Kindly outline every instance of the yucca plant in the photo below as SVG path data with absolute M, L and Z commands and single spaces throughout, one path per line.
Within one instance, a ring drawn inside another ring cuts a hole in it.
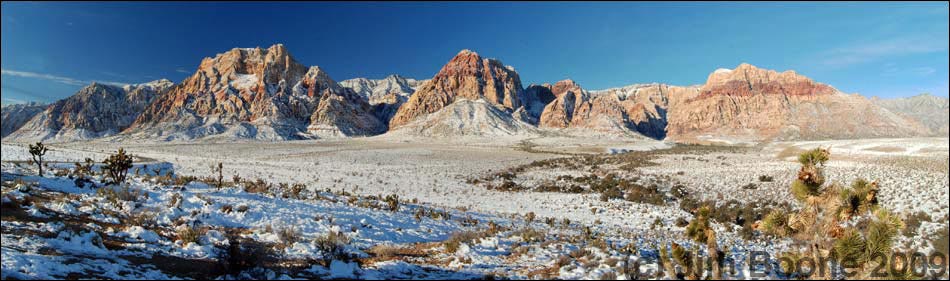
M 851 263 L 855 264 L 860 263 L 866 260 L 867 244 L 864 238 L 856 230 L 850 230 L 846 232 L 844 236 L 836 240 L 834 244 L 834 250 L 838 261 L 842 263 Z

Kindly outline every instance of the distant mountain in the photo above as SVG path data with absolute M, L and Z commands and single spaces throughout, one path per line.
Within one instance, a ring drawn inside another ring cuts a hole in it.
M 699 94 L 699 87 L 689 87 L 673 86 L 662 84 L 636 84 L 624 87 L 590 92 L 593 99 L 591 112 L 597 114 L 610 113 L 609 108 L 616 108 L 619 102 L 619 113 L 621 117 L 623 127 L 648 137 L 661 140 L 666 138 L 668 122 L 668 112 L 671 107 L 675 107 L 687 100 Z
M 408 100 L 418 87 L 429 80 L 417 80 L 396 75 L 391 75 L 383 79 L 376 80 L 364 78 L 358 78 L 341 81 L 340 85 L 353 91 L 365 99 L 373 108 L 374 115 L 387 125 L 394 115 L 400 106 Z
M 350 79 L 339 82 L 342 87 L 348 88 L 363 97 L 371 104 L 375 104 L 374 101 L 380 99 L 389 94 L 394 93 L 407 97 L 415 93 L 415 89 L 429 80 L 417 80 L 410 78 L 405 78 L 399 75 L 391 75 L 381 79 L 376 79 L 358 78 Z
M 0 127 L 2 127 L 2 133 L 0 133 L 0 138 L 3 138 L 7 136 L 20 128 L 35 116 L 44 110 L 47 106 L 47 105 L 35 103 L 29 103 L 27 104 L 16 104 L 4 106 L 2 108 L 2 118 L 0 118 Z
M 129 127 L 142 111 L 147 106 L 160 95 L 160 93 L 173 86 L 172 82 L 163 79 L 147 83 L 135 85 L 128 85 L 123 87 L 97 83 L 89 85 L 81 89 L 74 95 L 49 105 L 46 109 L 37 114 L 18 130 L 8 136 L 19 140 L 52 141 L 66 141 L 91 139 L 114 135 Z
M 378 80 L 358 78 L 336 83 L 321 67 L 306 67 L 296 61 L 282 44 L 266 48 L 237 48 L 203 60 L 194 74 L 176 85 L 166 80 L 122 87 L 93 83 L 66 99 L 47 106 L 16 106 L 3 108 L 3 133 L 6 140 L 42 140 L 63 141 L 104 137 L 158 140 L 233 139 L 286 140 L 337 137 L 371 136 L 386 133 L 393 135 L 435 137 L 474 136 L 526 136 L 561 133 L 578 136 L 646 137 L 677 142 L 745 142 L 948 135 L 948 99 L 925 95 L 905 99 L 881 100 L 846 94 L 791 71 L 777 72 L 742 63 L 734 69 L 717 69 L 709 75 L 704 85 L 685 87 L 656 84 L 641 84 L 590 92 L 571 79 L 523 88 L 518 71 L 498 60 L 483 57 L 466 49 L 453 56 L 431 80 L 415 80 L 393 75 Z
M 948 136 L 948 124 L 950 124 L 950 101 L 946 98 L 925 94 L 912 97 L 891 99 L 874 99 L 875 103 L 893 112 L 905 117 L 913 119 L 928 127 L 937 136 Z
M 670 106 L 667 131 L 669 139 L 688 142 L 714 139 L 732 141 L 803 140 L 917 136 L 930 134 L 929 129 L 916 122 L 897 115 L 861 96 L 844 94 L 830 86 L 815 82 L 808 78 L 791 71 L 779 73 L 771 70 L 760 69 L 748 64 L 742 64 L 733 70 L 720 69 L 711 74 L 697 96 L 675 106 Z
M 370 113 L 371 109 L 368 103 L 354 92 L 339 85 L 317 66 L 308 68 L 296 62 L 283 45 L 278 44 L 268 48 L 236 49 L 203 60 L 195 74 L 187 78 L 147 107 L 127 132 L 138 137 L 155 138 L 166 140 L 207 138 L 205 137 L 274 140 L 376 135 L 385 131 L 386 126 Z

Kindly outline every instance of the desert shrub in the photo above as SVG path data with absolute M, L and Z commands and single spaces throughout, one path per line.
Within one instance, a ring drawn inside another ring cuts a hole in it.
M 289 192 L 290 191 L 291 198 L 298 199 L 303 199 L 302 195 L 301 197 L 302 192 L 306 190 L 306 185 L 298 183 L 296 183 L 292 185 L 291 184 Z
M 905 226 L 904 230 L 902 234 L 907 237 L 913 237 L 917 232 L 923 222 L 932 222 L 932 218 L 927 214 L 923 212 L 918 212 L 913 214 L 908 215 L 906 219 L 904 220 Z
M 263 180 L 258 178 L 254 181 L 244 181 L 244 192 L 251 193 L 258 193 L 265 194 L 269 192 L 273 186 L 269 183 L 268 183 Z
M 760 182 L 772 182 L 774 181 L 774 177 L 766 175 L 763 175 L 758 178 Z
M 293 244 L 301 240 L 300 239 L 301 234 L 294 225 L 289 226 L 278 229 L 276 233 L 278 237 L 285 247 Z
M 172 197 L 169 201 L 169 208 L 176 208 L 181 209 L 182 197 L 180 193 L 173 193 Z
M 527 227 L 515 233 L 525 242 L 531 243 L 536 242 L 540 243 L 545 240 L 545 233 L 529 227 Z
M 346 246 L 352 241 L 342 232 L 331 231 L 324 235 L 321 235 L 315 238 L 314 242 L 318 249 L 322 251 L 325 259 L 332 260 L 349 260 L 349 256 L 346 251 Z
M 223 205 L 220 209 L 221 212 L 225 214 L 229 214 L 233 212 L 233 206 L 229 204 L 225 204 L 227 205 Z
M 149 227 L 157 225 L 157 210 L 140 210 L 129 215 L 125 221 L 125 224 L 135 226 Z
M 619 187 L 611 187 L 603 192 L 601 195 L 601 201 L 606 202 L 612 199 L 621 199 L 623 198 L 623 194 Z
M 626 200 L 632 202 L 649 204 L 661 206 L 664 205 L 666 197 L 664 194 L 659 191 L 658 187 L 654 186 L 644 186 L 637 184 L 630 184 L 626 189 Z
M 535 213 L 531 212 L 530 212 L 526 214 L 525 214 L 524 218 L 527 224 L 531 224 L 535 221 L 536 217 Z
M 238 207 L 237 205 L 236 211 L 240 213 L 243 213 L 247 211 L 249 207 L 246 205 L 239 205 Z
M 379 258 L 387 259 L 395 257 L 399 255 L 404 251 L 404 248 L 396 245 L 388 244 L 383 244 L 381 245 L 377 245 L 368 250 L 367 252 L 370 253 Z
M 399 207 L 399 199 L 398 195 L 393 194 L 385 197 L 384 202 L 386 202 L 387 206 L 387 210 L 391 211 L 389 212 L 394 212 L 398 211 Z
M 599 280 L 618 280 L 618 276 L 617 276 L 616 272 L 610 271 L 608 272 L 606 272 L 600 275 Z
M 199 227 L 191 225 L 182 225 L 177 228 L 176 234 L 179 241 L 182 241 L 182 245 L 186 245 L 190 243 L 197 243 L 202 235 L 204 235 L 205 230 Z
M 145 192 L 140 189 L 122 185 L 124 186 L 107 186 L 96 190 L 97 195 L 115 206 L 121 206 L 120 202 L 140 202 L 146 194 Z
M 39 177 L 44 177 L 44 163 L 43 158 L 49 149 L 42 142 L 38 142 L 35 144 L 29 144 L 29 151 L 31 155 L 33 163 L 37 165 L 38 169 L 38 173 Z
M 125 182 L 129 169 L 132 168 L 133 161 L 133 157 L 127 154 L 121 147 L 116 154 L 110 155 L 107 159 L 103 161 L 104 166 L 103 169 L 111 179 L 113 184 L 119 184 Z
M 459 248 L 462 243 L 468 243 L 474 240 L 483 237 L 479 233 L 471 231 L 465 231 L 463 232 L 457 232 L 452 234 L 447 240 L 442 243 L 447 253 L 453 253 L 457 252 Z
M 758 187 L 757 185 L 753 183 L 749 183 L 749 184 L 743 186 L 742 189 L 745 190 L 754 190 L 758 189 Z
M 267 247 L 262 243 L 246 239 L 235 233 L 229 233 L 227 238 L 229 242 L 227 255 L 224 259 L 227 263 L 228 272 L 234 275 L 245 273 L 249 270 L 257 268 L 262 268 L 267 260 L 272 256 L 271 247 Z M 266 279 L 266 276 L 255 278 L 258 279 Z

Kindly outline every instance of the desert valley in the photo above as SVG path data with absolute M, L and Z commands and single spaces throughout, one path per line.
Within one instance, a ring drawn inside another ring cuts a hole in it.
M 278 44 L 265 48 L 237 48 L 203 59 L 191 76 L 180 82 L 164 80 L 132 85 L 89 84 L 70 97 L 46 105 L 24 104 L 2 107 L 2 279 L 533 279 L 777 279 L 819 278 L 792 266 L 803 259 L 836 255 L 826 278 L 947 278 L 950 155 L 948 99 L 930 95 L 882 100 L 843 92 L 793 71 L 774 71 L 747 64 L 712 70 L 703 85 L 638 84 L 605 90 L 583 89 L 583 81 L 566 80 L 525 86 L 515 68 L 467 49 L 456 53 L 433 77 L 335 80 L 323 69 L 296 61 L 288 46 Z M 919 253 L 924 262 L 897 261 L 897 269 L 876 276 L 875 266 L 896 266 L 873 257 Z M 855 267 L 842 266 L 845 256 L 861 261 Z

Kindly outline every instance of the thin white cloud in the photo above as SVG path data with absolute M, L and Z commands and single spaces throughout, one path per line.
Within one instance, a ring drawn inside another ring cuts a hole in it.
M 177 68 L 175 71 L 179 73 L 184 73 L 186 74 L 191 73 L 191 72 L 184 68 Z
M 909 37 L 895 38 L 834 49 L 827 52 L 822 56 L 822 63 L 827 66 L 847 66 L 865 63 L 895 56 L 944 52 L 948 51 L 948 41 L 936 40 L 932 37 L 920 36 L 922 37 Z
M 49 74 L 12 70 L 2 69 L 2 75 L 6 75 L 20 77 L 29 78 L 42 79 L 64 84 L 82 86 L 90 84 L 94 82 L 105 84 L 120 86 L 128 85 L 131 83 L 116 82 L 112 81 L 86 80 L 82 80 L 68 77 L 58 76 Z

